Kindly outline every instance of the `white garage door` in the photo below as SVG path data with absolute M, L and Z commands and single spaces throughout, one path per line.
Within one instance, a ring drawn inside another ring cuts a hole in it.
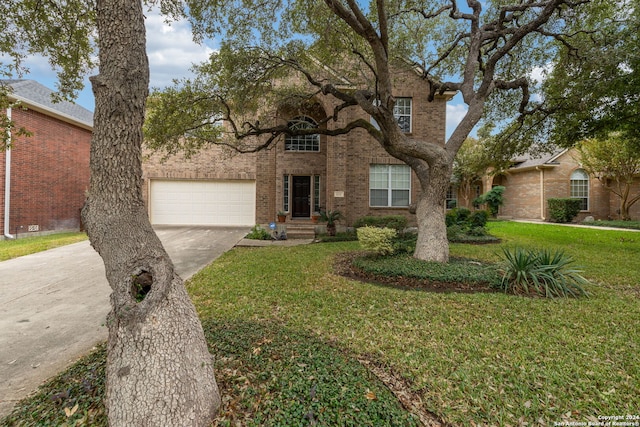
M 224 225 L 243 226 L 255 224 L 255 181 L 244 180 L 240 181 L 188 181 L 152 180 L 150 190 L 150 208 L 151 220 L 153 224 L 187 225 Z

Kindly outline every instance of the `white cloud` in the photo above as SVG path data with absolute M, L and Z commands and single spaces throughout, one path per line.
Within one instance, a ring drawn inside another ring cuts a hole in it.
M 171 84 L 173 79 L 178 79 L 192 75 L 190 69 L 193 64 L 205 61 L 214 50 L 212 41 L 202 46 L 193 41 L 190 26 L 187 21 L 176 21 L 167 25 L 157 9 L 145 12 L 146 19 L 145 23 L 147 31 L 147 52 L 150 69 L 150 87 L 162 88 Z M 54 90 L 57 81 L 55 72 L 49 64 L 47 58 L 40 56 L 32 56 L 25 61 L 24 65 L 29 69 L 29 73 L 21 77 L 35 80 Z M 91 110 L 95 109 L 93 95 L 88 79 L 85 79 L 85 89 L 78 95 L 77 103 Z M 94 70 L 91 74 L 96 74 L 98 70 Z
M 185 77 L 191 75 L 190 69 L 192 65 L 206 61 L 213 50 L 210 46 L 197 44 L 193 41 L 190 25 L 185 21 L 179 21 L 166 24 L 163 17 L 156 11 L 146 14 L 147 44 L 147 53 L 149 60 L 151 86 L 160 88 L 170 85 L 173 79 Z
M 537 84 L 543 83 L 547 76 L 553 71 L 554 65 L 553 63 L 548 63 L 541 67 L 534 67 L 530 73 L 529 77 Z
M 446 134 L 448 138 L 462 120 L 468 111 L 468 107 L 462 103 L 454 104 L 448 103 L 446 106 Z

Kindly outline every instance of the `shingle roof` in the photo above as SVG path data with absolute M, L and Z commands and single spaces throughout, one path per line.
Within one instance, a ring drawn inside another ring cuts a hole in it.
M 521 157 L 514 160 L 514 165 L 509 169 L 521 169 L 530 168 L 538 166 L 549 165 L 557 165 L 556 159 L 563 153 L 567 150 L 565 149 L 556 149 L 549 153 L 527 153 Z
M 50 89 L 34 80 L 24 79 L 1 79 L 0 84 L 8 85 L 11 89 L 10 96 L 12 95 L 17 99 L 37 107 L 40 107 L 70 118 L 86 125 L 93 126 L 93 113 L 81 106 L 72 102 L 64 101 L 54 103 L 51 96 L 54 92 Z

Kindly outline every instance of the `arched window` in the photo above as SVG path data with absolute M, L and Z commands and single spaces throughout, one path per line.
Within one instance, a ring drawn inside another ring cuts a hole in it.
M 294 136 L 288 135 L 285 138 L 285 151 L 305 151 L 316 152 L 320 151 L 320 135 L 316 133 L 311 134 L 297 135 Z M 288 123 L 288 127 L 293 130 L 299 130 L 316 129 L 318 126 L 314 120 L 305 116 L 301 116 L 295 118 Z
M 587 173 L 582 169 L 577 169 L 571 174 L 570 183 L 570 198 L 577 198 L 582 200 L 581 210 L 587 211 L 589 207 L 589 177 Z

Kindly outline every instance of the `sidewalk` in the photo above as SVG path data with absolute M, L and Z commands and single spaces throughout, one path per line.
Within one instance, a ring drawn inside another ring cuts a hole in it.
M 594 226 L 582 224 L 566 223 L 556 223 L 548 222 L 540 220 L 526 220 L 510 219 L 506 221 L 525 223 L 537 224 L 546 225 L 553 225 L 574 227 L 581 228 L 597 229 L 606 230 L 623 231 L 636 232 L 640 232 L 640 230 L 634 229 L 618 228 L 614 227 L 598 226 Z

